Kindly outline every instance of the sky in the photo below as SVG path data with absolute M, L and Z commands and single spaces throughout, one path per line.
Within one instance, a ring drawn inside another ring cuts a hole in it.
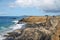
M 60 0 L 0 0 L 0 16 L 17 16 L 28 15 L 37 16 L 50 15 L 60 15 Z

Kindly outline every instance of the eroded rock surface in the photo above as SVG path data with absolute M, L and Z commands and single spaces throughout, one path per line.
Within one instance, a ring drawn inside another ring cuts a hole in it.
M 8 33 L 8 35 L 5 35 L 7 38 L 3 40 L 52 40 L 52 36 L 55 35 L 56 29 L 57 31 L 57 26 L 59 22 L 58 18 L 54 17 L 36 17 L 32 16 L 30 17 L 29 17 L 25 19 L 25 18 L 19 21 L 19 22 L 17 23 L 22 22 L 28 23 L 24 26 L 26 26 L 23 30 L 21 29 L 13 31 L 15 32 Z

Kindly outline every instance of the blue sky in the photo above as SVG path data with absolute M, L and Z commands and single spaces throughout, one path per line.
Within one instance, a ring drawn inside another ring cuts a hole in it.
M 46 1 L 43 0 L 41 3 L 41 0 L 37 1 L 39 0 L 32 0 L 34 1 L 30 0 L 29 1 L 27 0 L 0 0 L 0 16 L 15 16 L 28 15 L 33 15 L 37 16 L 48 15 L 60 15 L 60 8 L 58 0 L 54 5 L 54 0 L 53 1 L 51 0 L 44 0 Z M 57 2 L 58 2 L 58 3 L 57 4 Z M 43 4 L 42 5 L 42 3 L 43 3 Z M 46 5 L 46 6 L 45 7 L 45 5 Z M 50 6 L 49 7 L 49 5 L 50 5 Z M 53 6 L 52 7 L 52 5 L 53 5 Z M 56 7 L 56 5 L 57 5 L 57 6 Z

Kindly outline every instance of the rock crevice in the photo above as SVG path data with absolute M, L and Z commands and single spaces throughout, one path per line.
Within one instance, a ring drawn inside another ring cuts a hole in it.
M 55 33 L 57 29 L 56 30 L 59 20 L 55 17 L 40 17 L 30 16 L 30 17 L 22 19 L 23 20 L 19 20 L 18 25 L 21 21 L 22 22 L 26 23 L 25 28 L 23 30 L 19 29 L 17 33 L 17 31 L 9 33 L 8 34 L 10 35 L 6 35 L 4 36 L 8 38 L 4 39 L 5 40 L 10 40 L 8 39 L 17 40 L 52 40 L 52 37 Z

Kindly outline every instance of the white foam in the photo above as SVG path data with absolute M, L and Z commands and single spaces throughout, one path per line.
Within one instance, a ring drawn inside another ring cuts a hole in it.
M 21 29 L 23 26 L 24 24 L 25 26 L 25 23 L 21 24 L 17 24 L 18 22 L 18 20 L 15 20 L 11 22 L 14 22 L 15 24 L 8 27 L 9 28 L 3 27 L 0 28 L 3 30 L 0 30 L 0 40 L 6 39 L 4 38 L 6 37 L 2 37 L 5 35 L 9 32 L 11 32 L 17 29 Z
M 23 25 L 26 25 L 24 24 L 17 24 L 12 27 L 9 27 L 13 29 L 11 30 L 21 29 Z
M 2 40 L 6 38 L 0 35 L 0 40 Z
M 13 20 L 15 21 L 11 21 L 14 22 L 15 24 L 18 23 L 18 20 Z
M 24 25 L 26 24 L 14 24 L 16 25 L 12 25 L 8 28 L 5 28 L 7 29 L 1 32 L 0 33 L 0 40 L 3 40 L 5 37 L 2 36 L 5 35 L 9 32 L 11 32 L 17 29 L 21 29 L 23 26 Z

